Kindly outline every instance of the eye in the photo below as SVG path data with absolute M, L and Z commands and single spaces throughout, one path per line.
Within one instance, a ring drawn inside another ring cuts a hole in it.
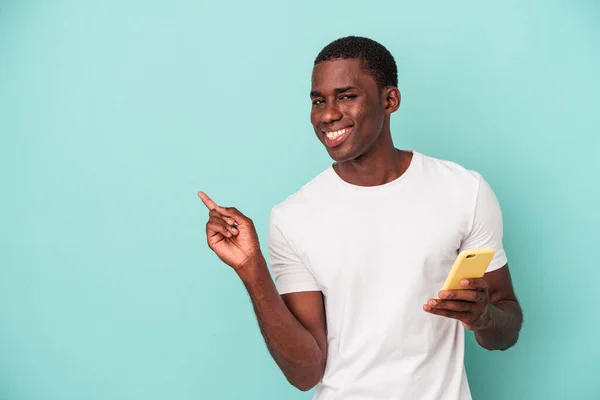
M 355 94 L 345 94 L 340 97 L 340 100 L 351 100 L 357 97 Z
M 323 101 L 319 99 L 315 100 L 312 101 L 313 106 L 320 105 Z

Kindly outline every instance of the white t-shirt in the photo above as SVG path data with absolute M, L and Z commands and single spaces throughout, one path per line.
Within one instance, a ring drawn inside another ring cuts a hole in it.
M 331 166 L 271 210 L 269 231 L 269 261 L 280 293 L 320 290 L 324 294 L 328 337 L 328 357 L 324 377 L 316 387 L 314 399 L 373 400 L 385 399 L 464 400 L 472 399 L 464 368 L 464 329 L 459 321 L 427 313 L 422 308 L 429 298 L 435 298 L 460 250 L 492 247 L 496 252 L 487 272 L 503 267 L 507 261 L 502 242 L 502 217 L 498 201 L 488 183 L 478 174 L 452 162 L 441 160 L 413 151 L 414 156 L 408 169 L 401 177 L 384 185 L 368 187 L 353 185 L 343 181 Z

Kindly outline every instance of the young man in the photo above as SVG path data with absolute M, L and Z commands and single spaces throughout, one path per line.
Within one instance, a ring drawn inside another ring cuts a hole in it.
M 271 279 L 252 221 L 234 208 L 222 208 L 201 192 L 200 197 L 210 211 L 206 231 L 208 244 L 223 262 L 233 267 L 247 288 L 269 351 L 291 384 L 304 391 L 316 387 L 314 399 L 442 399 L 463 400 L 471 398 L 464 367 L 464 328 L 473 331 L 479 344 L 488 350 L 506 349 L 516 344 L 523 316 L 514 292 L 502 242 L 503 227 L 499 203 L 487 182 L 479 174 L 448 161 L 435 159 L 415 151 L 396 150 L 390 131 L 390 115 L 399 108 L 400 96 L 397 86 L 397 69 L 392 55 L 380 44 L 367 38 L 347 37 L 328 44 L 316 58 L 312 78 L 312 121 L 315 133 L 333 160 L 333 164 L 272 210 L 269 233 L 269 261 L 278 286 Z M 483 279 L 469 279 L 463 282 L 464 289 L 437 293 L 460 250 L 494 247 L 496 253 Z

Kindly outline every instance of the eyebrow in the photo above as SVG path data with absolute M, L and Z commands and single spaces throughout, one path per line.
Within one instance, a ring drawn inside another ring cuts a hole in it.
M 345 87 L 333 89 L 336 94 L 340 94 L 356 88 L 351 86 L 347 86 Z M 311 91 L 310 93 L 310 97 L 323 97 L 321 93 L 318 91 Z

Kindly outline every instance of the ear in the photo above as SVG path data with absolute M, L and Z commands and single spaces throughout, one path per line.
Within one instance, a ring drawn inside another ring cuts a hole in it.
M 396 87 L 386 87 L 383 91 L 383 99 L 385 107 L 385 111 L 388 115 L 393 113 L 399 109 L 401 100 L 401 95 L 399 89 Z

